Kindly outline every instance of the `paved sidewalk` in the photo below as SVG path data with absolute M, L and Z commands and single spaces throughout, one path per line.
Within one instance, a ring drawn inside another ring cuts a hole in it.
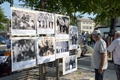
M 105 72 L 104 80 L 117 80 L 117 79 L 116 75 L 115 70 L 113 70 L 107 69 Z M 82 69 L 80 68 L 84 69 L 89 70 L 94 72 L 94 69 L 89 66 L 82 65 L 78 65 L 78 69 Z M 91 80 L 94 80 L 94 73 L 93 76 L 88 77 L 91 78 L 93 79 Z M 85 80 L 87 80 L 86 78 Z

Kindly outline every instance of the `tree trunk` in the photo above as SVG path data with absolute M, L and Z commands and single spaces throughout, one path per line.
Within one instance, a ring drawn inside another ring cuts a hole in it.
M 40 0 L 40 3 L 41 7 L 40 5 L 42 11 L 43 10 L 45 9 L 45 0 Z
M 115 32 L 116 28 L 116 20 L 117 22 L 116 18 L 111 18 L 111 23 L 110 27 L 109 34 L 110 37 L 114 37 Z

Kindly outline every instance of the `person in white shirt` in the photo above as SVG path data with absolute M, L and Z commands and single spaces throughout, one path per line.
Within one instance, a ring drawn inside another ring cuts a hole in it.
M 9 36 L 6 40 L 6 44 L 8 49 L 12 48 L 11 47 L 11 42 L 9 38 Z
M 101 32 L 98 30 L 94 30 L 92 34 L 93 41 L 94 39 L 96 43 L 95 44 L 91 58 L 91 67 L 95 69 L 95 80 L 103 80 L 105 70 L 107 69 L 108 65 L 107 54 L 107 50 L 105 41 L 101 38 Z
M 117 31 L 115 34 L 114 38 L 115 40 L 108 46 L 107 50 L 113 54 L 113 59 L 115 66 L 115 68 L 117 76 L 117 80 L 120 80 L 120 31 Z

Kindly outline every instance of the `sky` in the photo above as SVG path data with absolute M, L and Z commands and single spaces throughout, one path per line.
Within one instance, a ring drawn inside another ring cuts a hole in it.
M 11 12 L 10 8 L 10 4 L 7 2 L 5 2 L 1 5 L 0 6 L 2 7 L 5 14 L 5 17 L 6 15 L 9 19 L 10 18 Z M 24 4 L 22 2 L 18 2 L 18 0 L 14 0 L 14 5 L 15 3 L 14 7 L 20 7 L 19 4 Z M 85 14 L 84 13 L 83 18 L 93 17 L 91 18 L 96 17 L 94 16 L 91 14 L 92 15 Z

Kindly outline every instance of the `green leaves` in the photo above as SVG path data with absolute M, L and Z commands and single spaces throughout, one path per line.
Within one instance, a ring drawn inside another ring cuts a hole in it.
M 0 8 L 0 30 L 3 29 L 1 30 L 5 30 L 5 24 L 10 24 L 10 22 L 8 18 L 5 17 L 7 16 L 5 16 L 3 11 L 1 7 Z
M 82 14 L 86 13 L 90 14 L 92 13 L 97 16 L 93 19 L 97 24 L 102 24 L 109 25 L 110 23 L 106 21 L 110 21 L 112 18 L 116 18 L 120 16 L 119 13 L 120 15 L 120 0 L 113 0 L 115 1 L 111 0 L 18 0 L 21 1 L 25 4 L 23 6 L 31 7 L 31 9 L 39 10 L 43 10 L 44 8 L 44 11 L 51 12 L 59 14 L 67 15 L 70 16 L 71 20 L 72 18 L 71 22 L 73 25 L 72 20 L 74 23 L 74 19 L 75 20 L 77 16 L 74 16 L 73 13 L 80 12 Z M 6 1 L 12 4 L 13 4 L 13 0 L 0 0 L 0 4 L 4 3 Z
M 5 3 L 3 2 L 7 2 L 11 4 L 9 5 L 13 5 L 13 0 L 0 0 L 0 4 Z
M 83 13 L 89 13 L 87 14 L 93 13 L 93 14 L 97 16 L 93 19 L 96 23 L 97 24 L 111 25 L 110 24 L 110 20 L 113 18 L 118 18 L 120 15 L 119 16 L 120 10 L 120 1 L 116 0 L 112 1 L 112 0 L 107 1 L 109 0 L 82 0 L 84 1 L 80 1 L 79 0 L 78 5 L 81 5 L 77 7 L 80 9 L 78 9 L 81 13 L 85 14 Z

